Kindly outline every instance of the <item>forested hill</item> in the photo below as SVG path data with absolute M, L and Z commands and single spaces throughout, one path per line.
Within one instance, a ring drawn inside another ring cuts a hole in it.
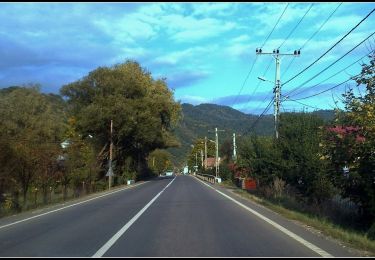
M 246 114 L 227 106 L 224 106 L 212 104 L 202 104 L 195 106 L 186 103 L 182 105 L 183 118 L 181 121 L 179 126 L 174 131 L 181 144 L 181 147 L 167 149 L 173 156 L 173 160 L 174 164 L 180 166 L 183 164 L 191 145 L 196 138 L 204 138 L 206 135 L 210 140 L 215 140 L 215 126 L 220 130 L 225 130 L 225 132 L 219 132 L 219 143 L 223 143 L 226 139 L 232 138 L 233 132 L 237 135 L 249 134 L 249 131 L 253 124 L 258 119 L 258 115 Z M 252 132 L 261 135 L 272 135 L 274 130 L 274 120 L 273 115 L 266 115 L 260 119 L 252 130 Z M 331 110 L 322 110 L 314 112 L 319 116 L 323 118 L 326 122 L 333 118 L 334 112 Z

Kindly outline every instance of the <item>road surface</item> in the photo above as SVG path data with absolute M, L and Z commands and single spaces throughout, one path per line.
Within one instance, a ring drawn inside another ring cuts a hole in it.
M 254 203 L 235 196 L 225 189 L 214 185 L 205 183 L 191 176 L 157 178 L 127 189 L 120 190 L 100 197 L 47 209 L 6 218 L 0 220 L 0 257 L 61 257 L 143 257 L 290 257 L 353 256 L 347 249 L 292 222 Z

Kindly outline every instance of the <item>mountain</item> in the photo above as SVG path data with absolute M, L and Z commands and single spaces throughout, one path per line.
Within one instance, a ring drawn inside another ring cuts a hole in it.
M 215 137 L 215 126 L 220 130 L 225 130 L 225 132 L 219 132 L 219 145 L 227 139 L 231 139 L 233 134 L 236 133 L 236 136 L 241 135 L 248 132 L 254 122 L 258 119 L 258 115 L 249 115 L 241 112 L 230 107 L 211 104 L 202 104 L 195 106 L 188 104 L 182 104 L 182 110 L 183 118 L 179 125 L 174 132 L 181 144 L 181 147 L 167 149 L 172 154 L 175 165 L 179 166 L 184 163 L 184 160 L 191 147 L 195 139 L 206 137 L 214 141 Z M 273 132 L 273 124 L 274 120 L 272 115 L 267 115 L 261 118 L 254 129 L 254 133 L 262 135 L 271 135 Z
M 258 121 L 259 115 L 246 114 L 227 106 L 224 106 L 212 104 L 202 104 L 195 106 L 184 103 L 182 106 L 182 110 L 183 118 L 174 132 L 181 144 L 181 147 L 175 148 L 169 148 L 168 151 L 173 155 L 173 163 L 179 167 L 183 165 L 187 155 L 188 154 L 195 139 L 206 137 L 214 141 L 215 137 L 215 126 L 220 130 L 225 130 L 225 132 L 219 132 L 219 146 L 226 140 L 232 140 L 233 132 L 238 136 L 253 133 L 260 135 L 273 135 L 274 131 L 274 119 L 273 115 L 265 115 Z M 331 110 L 322 110 L 313 112 L 313 113 L 327 121 L 333 120 L 334 112 Z M 258 120 L 257 124 L 253 127 L 253 123 Z

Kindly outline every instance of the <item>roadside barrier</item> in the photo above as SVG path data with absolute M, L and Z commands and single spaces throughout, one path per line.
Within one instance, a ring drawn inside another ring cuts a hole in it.
M 216 177 L 212 175 L 204 174 L 196 173 L 196 175 L 195 176 L 204 181 L 205 181 L 215 184 L 216 180 Z

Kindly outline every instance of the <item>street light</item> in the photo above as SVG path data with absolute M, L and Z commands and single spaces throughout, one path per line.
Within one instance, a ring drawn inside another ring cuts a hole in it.
M 262 77 L 260 77 L 258 76 L 259 81 L 260 80 L 269 82 L 275 84 L 275 82 L 269 80 Z

